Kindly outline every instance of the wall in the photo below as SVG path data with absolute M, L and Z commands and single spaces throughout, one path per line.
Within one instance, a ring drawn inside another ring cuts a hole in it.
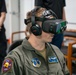
M 19 14 L 20 16 L 19 11 L 19 0 L 5 0 L 6 2 L 7 11 L 5 23 L 6 33 L 7 40 L 8 39 L 12 38 L 11 37 L 11 33 L 15 31 L 19 31 L 20 30 L 19 26 L 20 28 L 20 21 L 19 23 L 20 18 Z M 18 39 L 18 36 L 17 37 Z
M 76 29 L 76 0 L 66 0 L 66 9 L 65 7 L 66 14 L 66 18 L 69 23 L 68 22 L 67 28 L 70 29 Z
M 20 0 L 20 20 L 21 18 L 20 23 L 20 28 L 21 32 L 23 30 L 25 30 L 26 25 L 24 24 L 24 20 L 26 17 L 26 13 L 32 9 L 34 8 L 34 0 L 22 0 L 24 1 Z M 21 34 L 21 38 L 24 38 L 26 36 L 23 34 Z

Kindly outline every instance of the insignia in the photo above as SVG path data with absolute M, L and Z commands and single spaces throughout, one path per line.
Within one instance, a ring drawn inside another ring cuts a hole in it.
M 12 65 L 12 60 L 10 59 L 5 59 L 2 65 L 2 71 L 5 72 L 9 71 L 11 69 Z
M 49 63 L 58 63 L 58 61 L 57 57 L 49 57 L 48 60 Z
M 37 58 L 33 58 L 32 61 L 33 66 L 36 67 L 40 67 L 41 63 L 41 61 Z

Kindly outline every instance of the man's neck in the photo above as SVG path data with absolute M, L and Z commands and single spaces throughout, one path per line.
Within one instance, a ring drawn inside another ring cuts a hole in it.
M 30 37 L 28 40 L 29 42 L 32 46 L 33 47 L 37 50 L 41 51 L 41 50 L 45 49 L 45 43 L 41 41 L 42 40 L 35 37 Z

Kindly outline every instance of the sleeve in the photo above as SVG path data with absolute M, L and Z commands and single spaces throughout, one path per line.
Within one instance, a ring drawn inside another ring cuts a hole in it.
M 70 73 L 66 65 L 66 61 L 64 57 L 63 59 L 63 69 L 62 69 L 64 73 L 64 75 L 70 75 Z
M 58 52 L 57 56 L 58 55 L 58 56 L 60 63 L 64 75 L 70 75 L 70 73 L 69 71 L 66 64 L 66 58 L 64 57 L 64 54 L 60 51 L 60 49 L 59 50 L 58 49 L 54 51 L 57 51 L 56 53 Z M 58 50 L 58 51 L 57 50 Z
M 20 60 L 17 54 L 16 53 L 8 56 L 7 56 L 3 62 L 1 71 L 1 75 L 23 75 L 22 72 L 22 65 Z
M 7 12 L 6 7 L 6 5 L 5 0 L 2 1 L 1 12 Z
M 6 58 L 3 62 L 1 72 L 2 75 L 16 75 L 14 71 L 14 63 L 12 59 L 10 58 Z
M 43 4 L 43 0 L 35 0 L 35 6 L 41 6 L 41 8 Z

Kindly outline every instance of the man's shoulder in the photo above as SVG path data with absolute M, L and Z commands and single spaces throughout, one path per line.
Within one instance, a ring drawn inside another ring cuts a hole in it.
M 21 51 L 22 49 L 18 47 L 15 48 L 7 54 L 6 58 L 17 58 L 18 56 L 21 57 L 23 55 Z

